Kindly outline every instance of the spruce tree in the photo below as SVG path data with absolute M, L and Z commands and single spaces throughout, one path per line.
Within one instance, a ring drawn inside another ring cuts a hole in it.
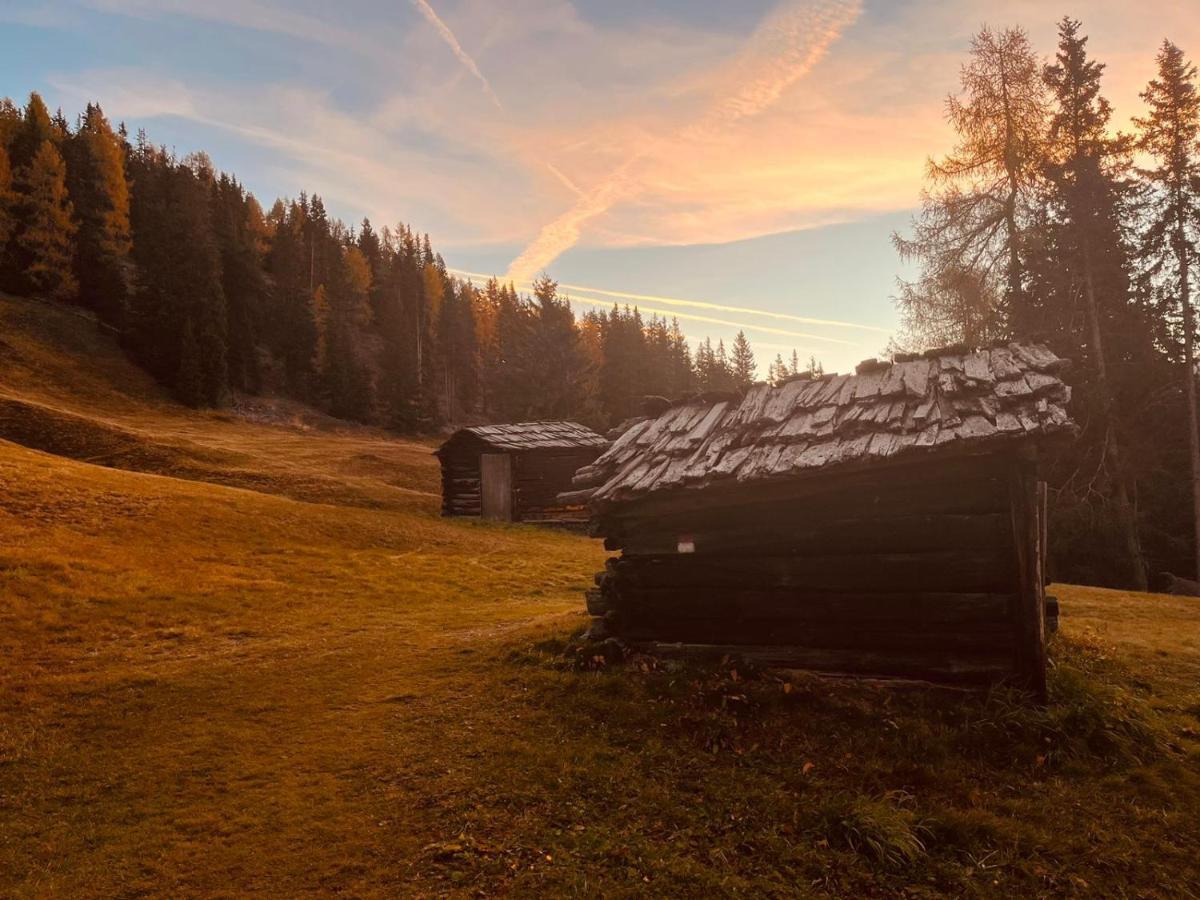
M 1142 173 L 1157 195 L 1141 252 L 1152 273 L 1160 280 L 1169 305 L 1179 307 L 1182 351 L 1182 375 L 1188 427 L 1195 561 L 1200 571 L 1200 428 L 1196 403 L 1195 316 L 1192 302 L 1191 268 L 1197 257 L 1197 223 L 1200 219 L 1200 95 L 1197 91 L 1197 69 L 1173 43 L 1165 40 L 1157 57 L 1157 75 L 1141 95 L 1148 107 L 1146 116 L 1134 119 L 1140 130 L 1138 147 L 1153 160 L 1153 167 Z
M 30 163 L 18 173 L 17 183 L 19 226 L 15 239 L 15 249 L 20 275 L 26 287 L 35 293 L 56 299 L 69 299 L 75 296 L 77 285 L 72 270 L 76 227 L 73 217 L 73 208 L 67 194 L 65 164 L 54 144 L 48 140 L 43 142 Z
M 1079 21 L 1065 18 L 1059 23 L 1059 43 L 1055 61 L 1043 71 L 1052 98 L 1046 168 L 1046 208 L 1039 234 L 1045 273 L 1023 307 L 1012 311 L 1018 332 L 1054 334 L 1059 354 L 1089 366 L 1093 377 L 1075 397 L 1092 408 L 1100 428 L 1084 436 L 1079 455 L 1095 456 L 1094 470 L 1107 474 L 1096 493 L 1111 498 L 1114 524 L 1122 545 L 1112 555 L 1123 560 L 1127 574 L 1121 580 L 1137 590 L 1146 590 L 1147 581 L 1132 500 L 1135 489 L 1124 458 L 1127 435 L 1115 403 L 1115 392 L 1109 359 L 1115 345 L 1118 359 L 1134 359 L 1150 350 L 1150 338 L 1129 298 L 1129 254 L 1124 237 L 1122 201 L 1129 189 L 1123 180 L 1129 168 L 1125 139 L 1110 136 L 1111 107 L 1100 91 L 1104 66 L 1089 57 Z M 1078 325 L 1077 298 L 1082 300 L 1083 322 Z M 1059 505 L 1064 507 L 1066 498 L 1060 493 Z
M 756 375 L 756 363 L 750 344 L 743 331 L 739 330 L 736 334 L 732 349 L 731 364 L 734 385 L 739 389 L 745 390 L 754 382 Z

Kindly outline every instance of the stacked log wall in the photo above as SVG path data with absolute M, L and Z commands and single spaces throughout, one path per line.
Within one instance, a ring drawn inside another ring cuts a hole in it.
M 563 504 L 557 497 L 570 483 L 576 470 L 593 462 L 604 447 L 510 451 L 513 467 L 513 520 L 526 522 L 583 523 L 588 517 L 582 504 Z M 442 513 L 446 516 L 480 517 L 482 510 L 480 468 L 480 454 L 491 451 L 483 442 L 463 440 L 448 449 L 440 456 L 442 483 Z
M 1036 691 L 1045 690 L 1033 671 L 1039 664 L 1035 644 L 1045 637 L 1027 621 L 1040 595 L 1041 538 L 1035 482 L 1011 462 L 984 459 L 953 466 L 934 466 L 840 480 L 790 497 L 782 490 L 746 503 L 687 508 L 684 502 L 605 521 L 606 547 L 623 551 L 608 564 L 588 598 L 589 610 L 604 623 L 598 629 L 661 654 L 734 654 L 763 663 L 851 673 L 978 681 L 1025 673 Z
M 482 512 L 480 469 L 480 448 L 463 443 L 443 453 L 440 459 L 442 480 L 442 515 L 447 516 L 479 517 Z
M 514 455 L 514 519 L 525 522 L 585 523 L 588 514 L 583 504 L 562 503 L 558 495 L 570 486 L 573 475 L 580 468 L 593 462 L 605 448 L 601 447 L 528 451 Z

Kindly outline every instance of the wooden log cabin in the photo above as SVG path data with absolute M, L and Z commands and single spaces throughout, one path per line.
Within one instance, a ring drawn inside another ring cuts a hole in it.
M 610 444 L 604 437 L 577 423 L 552 421 L 478 426 L 459 429 L 435 452 L 441 464 L 443 492 L 443 515 L 476 517 L 504 521 L 563 524 L 586 522 L 586 512 L 581 504 L 560 503 L 557 495 L 570 485 L 573 473 L 580 467 L 592 463 Z
M 595 637 L 610 636 L 663 655 L 736 655 L 761 664 L 870 675 L 973 682 L 1015 679 L 1045 696 L 1045 484 L 1038 479 L 1038 455 L 1048 443 L 1075 434 L 1066 410 L 1071 391 L 1058 375 L 1066 363 L 1041 345 L 1007 344 L 971 352 L 954 348 L 860 364 L 854 375 L 800 376 L 778 386 L 756 384 L 742 396 L 710 395 L 688 400 L 631 427 L 601 457 L 578 472 L 563 502 L 588 504 L 591 532 L 621 556 L 610 560 L 587 599 Z

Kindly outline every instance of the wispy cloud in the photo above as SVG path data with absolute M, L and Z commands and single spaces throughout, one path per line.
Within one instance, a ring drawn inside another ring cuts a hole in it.
M 545 225 L 523 252 L 509 265 L 509 278 L 530 278 L 579 241 L 584 224 L 637 193 L 645 186 L 634 170 L 638 162 L 649 153 L 670 155 L 697 141 L 707 141 L 743 119 L 760 114 L 777 101 L 784 92 L 811 71 L 845 29 L 861 14 L 861 0 L 817 0 L 813 2 L 787 3 L 763 21 L 731 68 L 729 83 L 734 87 L 716 94 L 706 114 L 672 136 L 660 136 L 648 147 L 634 152 L 619 167 L 581 195 L 572 207 Z
M 412 0 L 413 5 L 434 28 L 458 60 L 481 85 L 485 93 L 497 109 L 503 110 L 503 105 L 487 79 L 482 73 L 473 58 L 464 50 L 453 32 L 438 15 L 427 0 Z

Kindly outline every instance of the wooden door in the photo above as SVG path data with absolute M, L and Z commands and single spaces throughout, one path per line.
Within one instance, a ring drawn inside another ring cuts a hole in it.
M 512 521 L 512 484 L 511 457 L 507 454 L 483 453 L 481 457 L 481 494 L 482 518 L 494 520 Z

